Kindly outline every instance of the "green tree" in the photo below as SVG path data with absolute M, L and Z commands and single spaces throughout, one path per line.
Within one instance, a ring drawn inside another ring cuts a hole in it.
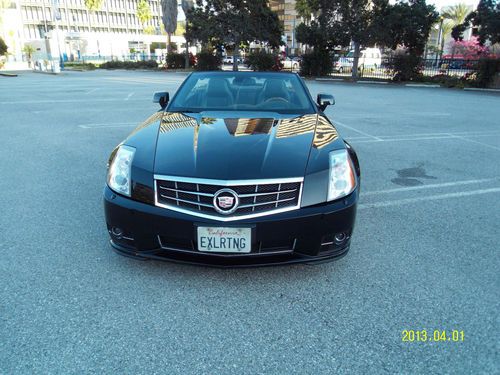
M 177 0 L 161 0 L 162 14 L 162 21 L 165 31 L 167 34 L 167 50 L 169 54 L 172 50 L 171 43 L 171 37 L 175 32 L 177 28 L 178 6 Z
M 405 47 L 410 55 L 417 56 L 422 55 L 432 27 L 438 19 L 438 14 L 433 5 L 427 5 L 425 0 L 410 0 L 407 2 L 399 2 L 390 7 L 389 14 L 387 21 L 387 26 L 390 33 L 389 43 L 388 44 L 392 49 L 396 49 L 399 45 Z
M 7 52 L 8 48 L 6 44 L 2 38 L 0 36 L 0 56 L 8 55 L 7 54 Z
M 425 4 L 425 0 L 413 0 L 401 1 L 393 5 L 389 4 L 388 0 L 307 0 L 310 10 L 318 14 L 317 19 L 308 26 L 299 25 L 297 29 L 297 40 L 303 43 L 312 44 L 318 53 L 335 45 L 347 45 L 351 41 L 354 48 L 354 57 L 352 73 L 353 78 L 357 78 L 358 72 L 358 64 L 361 47 L 376 44 L 383 46 L 390 46 L 394 49 L 399 45 L 405 46 L 411 55 L 421 56 L 432 25 L 437 20 L 437 13 L 433 6 Z
M 223 46 L 233 51 L 233 70 L 238 70 L 237 59 L 241 46 L 254 42 L 264 42 L 273 47 L 277 47 L 281 42 L 282 27 L 277 15 L 269 8 L 267 0 L 255 0 L 251 1 L 243 0 L 197 0 L 197 6 L 188 15 L 188 24 L 186 36 L 191 41 L 198 40 L 206 46 L 210 45 L 218 47 Z
M 455 26 L 452 32 L 452 37 L 456 40 L 462 40 L 464 31 L 470 27 L 474 27 L 474 35 L 476 35 L 483 46 L 488 39 L 493 44 L 500 42 L 500 3 L 495 0 L 480 0 L 476 10 L 470 13 L 461 24 Z
M 334 33 L 338 35 L 344 34 L 346 38 L 349 37 L 352 41 L 354 49 L 352 75 L 353 79 L 358 77 L 358 65 L 360 54 L 361 46 L 371 44 L 373 43 L 371 32 L 373 13 L 371 9 L 371 0 L 340 0 L 337 7 L 339 16 L 332 19 Z
M 297 40 L 302 43 L 313 45 L 316 53 L 321 54 L 337 45 L 347 45 L 352 41 L 354 48 L 354 57 L 352 73 L 353 78 L 357 78 L 358 74 L 358 64 L 361 46 L 375 43 L 375 39 L 372 30 L 375 27 L 374 22 L 380 18 L 375 17 L 375 9 L 378 9 L 380 0 L 375 1 L 367 0 L 306 0 L 307 6 L 301 5 L 302 9 L 317 14 L 316 20 L 312 21 L 309 26 L 301 25 L 297 26 Z M 387 0 L 384 1 L 385 6 L 389 6 Z
M 90 12 L 96 11 L 101 9 L 103 2 L 103 0 L 84 0 L 85 6 Z
M 152 18 L 152 14 L 150 6 L 148 1 L 146 0 L 139 0 L 138 4 L 137 5 L 137 12 L 136 14 L 138 19 L 141 24 L 141 26 L 145 31 L 145 27 L 144 25 Z
M 298 15 L 303 18 L 306 24 L 309 24 L 311 20 L 313 14 L 315 13 L 314 10 L 318 8 L 318 1 L 316 0 L 296 0 L 295 6 L 295 10 L 296 10 Z

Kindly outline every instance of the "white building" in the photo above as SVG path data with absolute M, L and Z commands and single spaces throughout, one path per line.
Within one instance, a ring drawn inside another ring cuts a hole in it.
M 22 60 L 22 45 L 31 44 L 37 49 L 34 58 L 56 58 L 60 55 L 65 59 L 70 60 L 77 59 L 82 56 L 91 57 L 108 57 L 120 58 L 134 52 L 149 55 L 151 46 L 166 47 L 166 36 L 163 30 L 160 0 L 148 0 L 152 18 L 142 26 L 137 16 L 137 0 L 104 0 L 100 10 L 92 12 L 85 7 L 84 0 L 12 0 L 10 7 L 4 10 L 3 22 L 0 26 L 0 32 L 10 49 L 11 59 Z M 173 36 L 172 40 L 180 48 L 185 42 L 183 36 Z M 179 7 L 179 19 L 183 17 L 182 11 Z

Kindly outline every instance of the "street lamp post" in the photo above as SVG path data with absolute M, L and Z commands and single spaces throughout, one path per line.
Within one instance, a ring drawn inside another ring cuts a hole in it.
M 56 41 L 57 45 L 59 58 L 60 69 L 64 69 L 64 63 L 63 58 L 61 52 L 59 36 L 59 21 L 61 17 L 59 9 L 59 0 L 52 0 L 53 14 L 53 15 L 55 22 Z

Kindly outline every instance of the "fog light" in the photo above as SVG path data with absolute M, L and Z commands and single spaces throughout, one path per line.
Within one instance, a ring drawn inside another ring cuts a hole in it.
M 336 233 L 334 237 L 335 243 L 339 245 L 345 242 L 347 238 L 347 236 L 345 232 L 340 232 L 342 233 Z
M 113 227 L 111 231 L 114 236 L 118 239 L 120 239 L 121 238 L 123 234 L 123 230 L 122 229 L 117 227 Z

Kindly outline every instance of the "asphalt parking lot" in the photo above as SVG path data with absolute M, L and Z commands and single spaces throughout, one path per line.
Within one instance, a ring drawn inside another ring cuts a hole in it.
M 326 111 L 344 137 L 357 149 L 362 169 L 362 192 L 354 238 L 349 255 L 335 263 L 246 269 L 216 269 L 150 261 L 142 262 L 119 256 L 110 249 L 103 216 L 102 199 L 107 157 L 114 146 L 158 107 L 151 101 L 154 91 L 175 91 L 184 78 L 183 74 L 153 72 L 98 71 L 92 72 L 69 72 L 59 76 L 25 73 L 16 78 L 0 77 L 0 374 L 110 373 L 133 374 L 201 374 L 446 373 L 487 374 L 500 373 L 500 255 L 500 95 L 444 89 L 307 81 L 312 94 L 323 92 L 334 94 L 338 103 Z M 402 342 L 402 330 L 464 330 L 465 342 Z

